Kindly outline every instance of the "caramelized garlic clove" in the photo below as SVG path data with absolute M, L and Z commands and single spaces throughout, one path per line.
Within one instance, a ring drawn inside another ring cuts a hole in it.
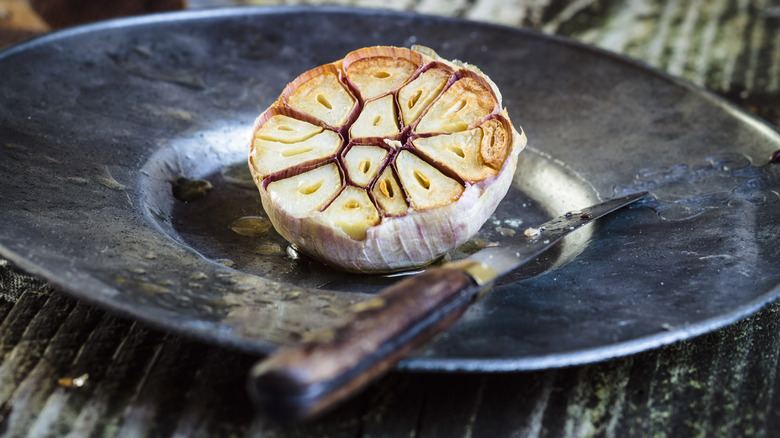
M 347 176 L 351 182 L 361 187 L 368 187 L 374 180 L 388 155 L 388 151 L 382 147 L 365 145 L 353 145 L 347 152 L 344 157 L 344 165 L 346 170 Z
M 339 127 L 347 123 L 357 106 L 357 100 L 340 80 L 341 74 L 337 67 L 333 64 L 328 64 L 309 71 L 301 75 L 288 86 L 283 93 L 283 100 L 289 107 L 314 117 L 333 127 Z
M 266 190 L 272 202 L 287 213 L 295 217 L 304 217 L 315 211 L 317 211 L 331 200 L 340 190 L 342 186 L 342 181 L 340 171 L 334 162 L 297 175 L 271 182 L 267 185 Z
M 433 100 L 439 95 L 444 87 L 447 83 L 452 74 L 452 69 L 440 63 L 434 63 L 414 79 L 399 90 L 398 95 L 398 101 L 404 125 L 409 125 L 416 121 Z
M 314 160 L 321 160 L 333 156 L 338 152 L 342 145 L 341 137 L 333 131 L 323 129 L 323 131 L 303 141 L 290 143 L 271 141 L 256 137 L 253 143 L 252 161 L 257 173 L 263 177 L 270 174 Z
M 295 143 L 305 141 L 313 136 L 322 132 L 323 128 L 314 124 L 282 114 L 275 114 L 263 123 L 262 127 L 255 132 L 255 139 L 285 143 Z
M 351 238 L 357 240 L 361 240 L 365 239 L 367 229 L 377 224 L 380 219 L 379 214 L 365 190 L 352 186 L 347 186 L 339 195 L 323 212 L 325 218 L 336 227 L 340 229 Z
M 442 163 L 465 180 L 472 181 L 480 181 L 496 175 L 500 170 L 510 151 L 510 127 L 506 126 L 501 120 L 494 118 L 486 121 L 475 128 L 459 132 L 418 138 L 412 141 L 415 147 L 433 160 Z
M 405 194 L 393 172 L 391 166 L 387 166 L 375 183 L 372 190 L 373 195 L 381 209 L 388 215 L 401 215 L 406 213 L 408 209 Z
M 481 132 L 480 147 L 479 151 L 482 161 L 488 166 L 495 170 L 500 170 L 510 151 L 511 133 L 511 125 L 497 118 L 488 120 L 482 124 L 478 128 Z
M 423 61 L 423 57 L 419 53 L 405 49 L 378 46 L 359 49 L 346 55 L 342 65 L 348 80 L 358 91 L 364 101 L 383 95 L 400 87 L 414 74 Z
M 360 114 L 349 130 L 351 139 L 370 138 L 393 138 L 400 134 L 398 123 L 398 119 L 395 102 L 392 95 L 387 95 L 378 99 L 367 102 L 364 106 Z
M 494 112 L 498 109 L 498 103 L 488 83 L 474 74 L 463 74 L 443 92 L 421 118 L 415 127 L 415 131 L 419 134 L 444 132 L 449 133 L 466 130 L 473 124 Z
M 409 197 L 412 206 L 418 209 L 426 209 L 451 203 L 457 200 L 463 192 L 464 187 L 457 181 L 445 175 L 439 170 L 407 150 L 403 150 L 399 154 L 395 163 L 401 183 Z

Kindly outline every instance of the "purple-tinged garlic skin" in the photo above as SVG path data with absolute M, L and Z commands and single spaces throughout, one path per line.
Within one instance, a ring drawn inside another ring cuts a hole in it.
M 255 120 L 249 151 L 249 166 L 260 192 L 262 204 L 276 231 L 303 252 L 330 265 L 352 272 L 378 273 L 405 270 L 427 265 L 472 237 L 489 218 L 510 187 L 515 174 L 518 154 L 526 144 L 525 134 L 515 129 L 501 105 L 501 96 L 495 84 L 475 67 L 456 61 L 446 61 L 425 47 L 410 49 L 379 46 L 355 50 L 339 61 L 307 71 L 288 85 L 274 104 Z

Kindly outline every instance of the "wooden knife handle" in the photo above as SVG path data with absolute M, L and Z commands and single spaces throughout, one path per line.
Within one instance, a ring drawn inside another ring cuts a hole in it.
M 254 399 L 273 417 L 282 421 L 298 421 L 310 419 L 357 392 L 393 367 L 405 355 L 454 323 L 471 302 L 479 288 L 469 275 L 458 269 L 437 268 L 412 276 L 385 289 L 372 299 L 359 303 L 345 323 L 332 330 L 321 332 L 317 338 L 280 350 L 254 366 L 249 377 L 249 390 Z

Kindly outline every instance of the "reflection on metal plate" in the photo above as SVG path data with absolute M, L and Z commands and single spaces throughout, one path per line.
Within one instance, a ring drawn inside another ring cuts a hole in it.
M 704 92 L 634 62 L 597 49 L 516 29 L 411 14 L 330 8 L 266 8 L 189 12 L 100 23 L 52 34 L 0 52 L 0 255 L 69 293 L 139 319 L 217 343 L 256 352 L 325 333 L 331 323 L 398 277 L 345 275 L 297 253 L 272 230 L 260 232 L 234 221 L 265 215 L 242 163 L 252 121 L 299 72 L 342 57 L 352 49 L 371 44 L 406 45 L 412 39 L 442 54 L 478 65 L 498 84 L 511 117 L 525 129 L 529 141 L 508 197 L 473 240 L 442 258 L 455 260 L 563 213 L 630 190 L 648 189 L 654 197 L 567 238 L 548 255 L 503 279 L 447 333 L 400 365 L 412 369 L 484 371 L 534 369 L 583 363 L 638 351 L 710 331 L 751 313 L 780 293 L 778 165 L 766 163 L 780 145 L 777 131 Z M 197 182 L 193 198 L 175 199 L 172 188 L 180 177 Z

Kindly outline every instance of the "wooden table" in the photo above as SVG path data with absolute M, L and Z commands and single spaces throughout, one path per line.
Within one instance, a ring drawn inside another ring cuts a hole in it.
M 75 300 L 0 261 L 0 436 L 165 436 L 392 437 L 651 436 L 780 436 L 780 302 L 775 302 L 748 319 L 713 333 L 656 350 L 597 364 L 545 371 L 499 374 L 456 374 L 392 373 L 344 406 L 313 423 L 296 426 L 281 426 L 254 412 L 244 390 L 245 375 L 257 358 L 168 334 Z M 407 0 L 396 2 L 397 8 L 533 28 L 573 38 L 638 58 L 722 95 L 776 125 L 780 125 L 780 2 L 773 0 L 703 0 L 684 2 L 591 0 L 573 2 Z M 191 0 L 190 7 L 222 6 L 226 1 Z M 345 1 L 336 3 L 382 6 L 380 1 Z M 6 43 L 20 37 L 17 31 L 1 33 Z

